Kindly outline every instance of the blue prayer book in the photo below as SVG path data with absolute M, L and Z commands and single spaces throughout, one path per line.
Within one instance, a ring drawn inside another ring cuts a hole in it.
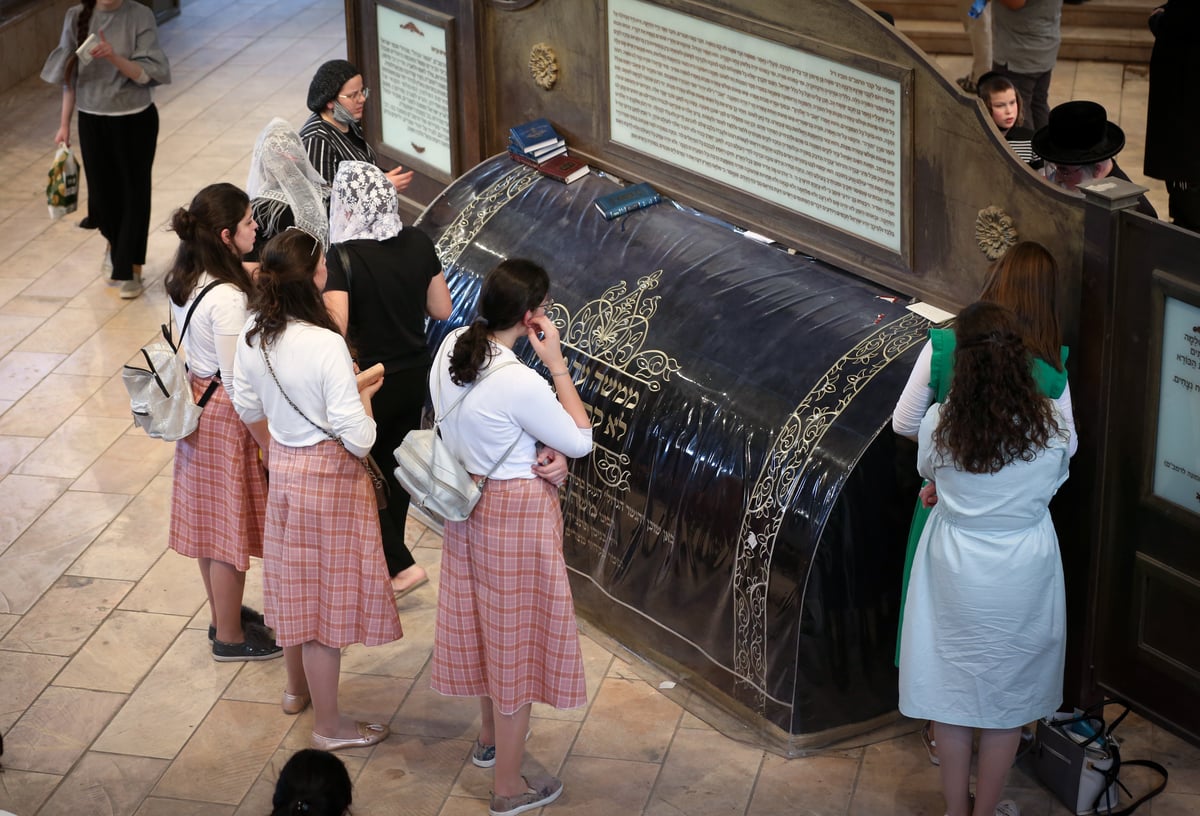
M 513 143 L 522 151 L 529 154 L 552 145 L 559 140 L 559 136 L 549 121 L 543 118 L 539 118 L 514 127 L 510 128 L 510 136 Z
M 623 214 L 659 203 L 662 199 L 660 194 L 651 187 L 648 183 L 642 182 L 624 188 L 597 198 L 594 203 L 596 207 L 606 220 L 611 220 Z

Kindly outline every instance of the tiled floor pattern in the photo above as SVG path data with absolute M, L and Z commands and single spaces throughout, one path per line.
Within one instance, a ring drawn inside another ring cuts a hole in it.
M 222 816 L 266 813 L 277 770 L 290 753 L 306 744 L 312 713 L 289 719 L 280 713 L 283 663 L 221 664 L 210 660 L 204 629 L 209 621 L 195 565 L 165 548 L 173 448 L 132 429 L 118 369 L 153 335 L 167 308 L 158 286 L 133 302 L 120 301 L 98 273 L 103 239 L 75 227 L 76 216 L 51 224 L 40 202 L 59 107 L 57 90 L 32 79 L 0 97 L 0 458 L 0 729 L 6 736 L 0 807 L 22 816 Z M 901 736 L 869 735 L 856 745 L 789 761 L 725 737 L 659 691 L 652 670 L 584 635 L 590 705 L 578 711 L 536 710 L 528 763 L 562 775 L 567 793 L 550 811 L 559 814 L 725 815 L 942 814 L 937 779 L 911 723 Z M 243 184 L 255 135 L 271 115 L 301 123 L 307 82 L 317 63 L 345 53 L 341 0 L 184 0 L 184 14 L 161 29 L 175 81 L 157 94 L 162 114 L 148 278 L 157 283 L 175 242 L 160 225 L 202 185 L 221 179 Z M 346 649 L 341 696 L 346 710 L 390 721 L 396 735 L 374 749 L 343 754 L 356 783 L 355 814 L 483 814 L 490 776 L 467 760 L 478 719 L 473 703 L 442 698 L 429 691 L 428 677 L 440 539 L 415 522 L 409 530 L 418 557 L 436 579 L 400 603 L 406 638 L 388 647 Z M 1139 169 L 1147 81 L 1137 65 L 1061 64 L 1052 89 L 1056 100 L 1082 95 L 1101 100 L 1128 132 L 1127 170 Z M 1200 750 L 1136 719 L 1125 726 L 1127 756 L 1152 756 L 1172 769 L 1170 791 L 1142 811 L 1157 816 L 1200 813 Z M 1010 791 L 1030 816 L 1067 813 L 1022 768 L 1011 777 Z M 261 598 L 258 569 L 251 571 L 247 598 Z M 961 57 L 944 60 L 950 77 L 962 71 Z

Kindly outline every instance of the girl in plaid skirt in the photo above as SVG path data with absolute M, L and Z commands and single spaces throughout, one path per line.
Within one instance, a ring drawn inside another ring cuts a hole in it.
M 198 399 L 215 381 L 217 385 L 203 411 L 197 431 L 176 443 L 169 545 L 180 554 L 197 559 L 207 594 L 212 623 L 208 632 L 216 661 L 265 660 L 282 654 L 256 611 L 241 606 L 250 556 L 261 557 L 267 488 L 254 431 L 240 420 L 231 403 L 235 342 L 247 318 L 246 300 L 253 283 L 239 260 L 253 245 L 256 229 L 246 193 L 230 183 L 210 184 L 196 195 L 188 208 L 180 208 L 172 216 L 172 228 L 181 239 L 176 258 L 164 282 L 188 361 L 194 396 Z M 265 450 L 267 440 L 265 426 L 257 429 Z
M 446 522 L 432 670 L 432 688 L 447 695 L 479 697 L 483 725 L 471 757 L 476 766 L 496 767 L 490 809 L 491 816 L 509 816 L 553 802 L 562 792 L 562 782 L 552 777 L 526 779 L 520 772 L 533 701 L 569 709 L 586 703 L 584 676 L 573 605 L 562 552 L 562 519 L 556 487 L 535 469 L 546 460 L 541 444 L 575 458 L 592 450 L 591 424 L 560 348 L 558 329 L 547 316 L 549 280 L 545 270 L 530 261 L 509 258 L 489 274 L 482 285 L 475 322 L 450 334 L 435 356 L 430 386 L 444 441 L 472 474 L 492 473 L 481 500 L 467 522 Z M 552 385 L 517 359 L 512 346 L 524 337 L 550 372 Z M 455 411 L 446 410 L 461 398 Z
M 266 617 L 285 653 L 288 680 L 282 703 L 285 713 L 297 714 L 311 702 L 315 712 L 312 747 L 325 750 L 374 745 L 389 734 L 386 723 L 358 721 L 340 714 L 337 697 L 341 649 L 353 643 L 374 645 L 397 640 L 402 634 L 382 553 L 374 490 L 361 460 L 370 451 L 376 432 L 369 401 L 382 382 L 382 365 L 356 376 L 349 352 L 320 297 L 327 273 L 320 241 L 294 227 L 273 238 L 263 249 L 258 284 L 251 306 L 255 313 L 238 340 L 235 365 L 235 405 L 245 421 L 266 420 L 269 428 L 271 482 L 264 538 L 264 604 Z

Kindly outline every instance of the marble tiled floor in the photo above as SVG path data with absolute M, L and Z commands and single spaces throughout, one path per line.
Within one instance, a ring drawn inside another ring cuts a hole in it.
M 208 621 L 194 564 L 166 549 L 172 447 L 132 429 L 118 369 L 154 334 L 167 309 L 159 286 L 133 302 L 120 301 L 98 274 L 103 239 L 75 227 L 76 216 L 49 223 L 41 199 L 59 107 L 57 90 L 32 79 L 0 97 L 0 452 L 0 729 L 6 736 L 0 807 L 22 816 L 136 816 L 265 814 L 278 768 L 311 731 L 311 712 L 292 719 L 279 713 L 283 663 L 217 664 L 210 659 L 204 630 Z M 942 814 L 936 770 L 927 763 L 913 724 L 791 761 L 727 738 L 659 691 L 654 670 L 584 634 L 590 705 L 574 712 L 535 711 L 529 762 L 563 776 L 567 792 L 550 813 L 688 815 Z M 175 243 L 161 224 L 203 184 L 221 180 L 243 183 L 255 134 L 273 114 L 301 123 L 306 85 L 316 64 L 345 53 L 341 0 L 184 0 L 183 16 L 164 25 L 161 36 L 173 63 L 174 81 L 157 95 L 162 115 L 148 279 L 157 283 Z M 391 721 L 395 736 L 372 750 L 344 753 L 356 785 L 355 814 L 484 814 L 490 777 L 467 760 L 478 722 L 475 705 L 433 695 L 427 681 L 440 541 L 436 533 L 413 522 L 410 541 L 435 580 L 401 603 L 406 638 L 388 647 L 346 650 L 342 688 L 346 710 Z M 1147 84 L 1138 67 L 1068 62 L 1055 71 L 1054 98 L 1093 95 L 1124 125 L 1131 142 L 1123 164 L 1137 173 Z M 1136 718 L 1124 726 L 1127 756 L 1154 757 L 1172 770 L 1169 792 L 1142 809 L 1153 816 L 1200 813 L 1200 751 Z M 1020 767 L 1010 778 L 1011 793 L 1031 816 L 1067 813 Z M 251 571 L 247 599 L 261 598 L 258 569 Z M 943 64 L 950 77 L 962 72 L 962 62 L 948 57 Z

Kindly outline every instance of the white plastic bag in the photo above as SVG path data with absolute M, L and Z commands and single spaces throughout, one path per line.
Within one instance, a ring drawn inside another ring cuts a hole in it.
M 74 156 L 67 145 L 60 143 L 48 175 L 49 180 L 46 190 L 47 204 L 51 219 L 55 220 L 77 209 L 79 181 L 79 166 Z

